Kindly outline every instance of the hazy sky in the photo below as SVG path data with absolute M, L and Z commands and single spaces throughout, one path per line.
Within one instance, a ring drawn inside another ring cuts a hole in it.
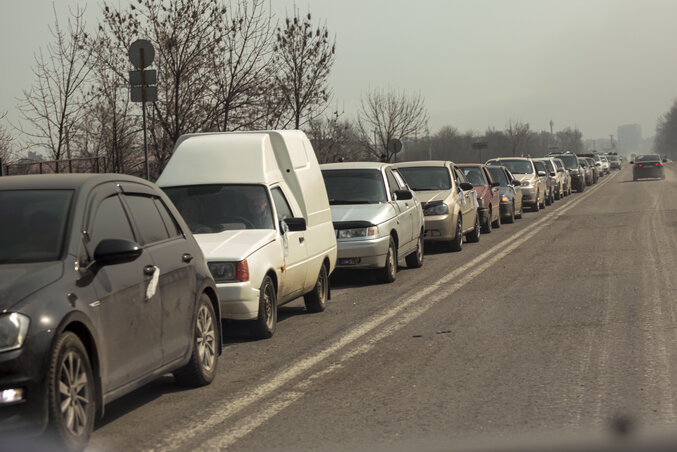
M 337 55 L 331 78 L 335 101 L 349 118 L 355 114 L 361 95 L 370 88 L 386 87 L 424 95 L 430 116 L 430 131 L 435 132 L 444 125 L 481 132 L 490 127 L 503 130 L 510 119 L 528 122 L 533 130 L 547 130 L 552 118 L 555 131 L 568 126 L 580 128 L 586 138 L 608 137 L 621 124 L 640 123 L 644 137 L 654 135 L 656 118 L 668 110 L 677 96 L 677 34 L 674 23 L 677 13 L 677 1 L 673 0 L 407 0 L 271 0 L 271 9 L 281 18 L 295 5 L 303 12 L 311 11 L 315 19 L 324 20 L 337 41 Z M 3 67 L 0 88 L 0 113 L 7 110 L 10 118 L 16 119 L 15 100 L 32 82 L 33 54 L 51 40 L 48 27 L 53 21 L 52 2 L 47 0 L 0 0 L 0 55 Z M 100 16 L 100 1 L 86 1 L 88 26 L 93 29 Z M 54 4 L 59 14 L 65 14 L 69 5 L 86 4 L 81 0 L 56 0 Z

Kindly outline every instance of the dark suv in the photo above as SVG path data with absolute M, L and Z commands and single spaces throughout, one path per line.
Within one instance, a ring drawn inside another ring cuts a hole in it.
M 0 435 L 4 448 L 28 433 L 39 433 L 47 428 L 49 447 L 83 450 L 93 429 L 96 414 L 108 403 L 170 371 L 181 385 L 198 386 L 212 382 L 221 348 L 220 310 L 214 283 L 201 250 L 170 200 L 153 184 L 132 176 L 84 174 L 78 175 L 44 175 L 0 177 L 0 282 Z
M 562 160 L 571 178 L 571 187 L 578 192 L 584 191 L 586 184 L 584 171 L 579 162 L 577 154 L 566 152 L 568 153 L 551 153 L 547 155 L 550 157 L 555 157 Z

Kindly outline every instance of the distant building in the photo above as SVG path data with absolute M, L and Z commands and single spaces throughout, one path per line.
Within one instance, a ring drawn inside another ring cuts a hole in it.
M 620 153 L 625 154 L 640 153 L 643 147 L 643 143 L 641 127 L 639 124 L 628 124 L 619 126 L 617 130 L 618 145 L 617 146 Z

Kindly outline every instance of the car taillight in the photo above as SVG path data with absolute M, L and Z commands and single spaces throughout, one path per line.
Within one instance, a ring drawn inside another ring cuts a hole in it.
M 663 166 L 663 164 L 659 162 L 654 165 L 658 166 Z
M 249 280 L 249 272 L 247 260 L 246 259 L 242 261 L 241 261 L 236 264 L 236 280 L 243 282 L 245 282 Z
M 635 164 L 635 167 L 642 167 L 642 164 Z

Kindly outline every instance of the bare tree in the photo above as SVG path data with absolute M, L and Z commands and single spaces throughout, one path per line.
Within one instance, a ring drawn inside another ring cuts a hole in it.
M 340 161 L 355 161 L 363 159 L 365 156 L 362 148 L 359 143 L 359 138 L 353 124 L 349 121 L 340 119 L 340 113 L 336 111 L 329 117 L 310 120 L 307 124 L 308 128 L 307 132 L 308 136 L 311 141 L 317 157 L 320 163 L 326 163 Z
M 664 156 L 668 156 L 673 160 L 677 159 L 677 101 L 675 101 L 668 112 L 661 116 L 657 121 L 656 134 L 654 141 L 654 151 Z
M 221 41 L 217 43 L 217 50 L 210 55 L 210 69 L 214 76 L 213 96 L 215 100 L 215 123 L 212 128 L 220 131 L 260 128 L 265 124 L 269 108 L 276 105 L 271 92 L 273 88 L 273 71 L 271 67 L 273 33 L 272 16 L 264 10 L 264 0 L 239 0 L 235 6 L 231 3 L 227 9 L 224 20 L 228 23 Z
M 214 77 L 210 69 L 213 54 L 219 51 L 218 43 L 224 41 L 229 25 L 226 7 L 221 0 L 140 0 L 129 5 L 128 9 L 119 10 L 106 3 L 104 7 L 104 20 L 100 29 L 116 44 L 126 49 L 139 36 L 150 40 L 155 49 L 156 55 L 154 65 L 158 71 L 158 101 L 151 104 L 148 124 L 154 160 L 152 168 L 155 175 L 160 172 L 171 155 L 175 143 L 182 134 L 207 130 L 216 122 L 213 93 Z
M 12 158 L 12 150 L 11 146 L 12 144 L 13 138 L 10 134 L 6 126 L 0 124 L 0 164 L 5 165 L 11 162 Z M 4 120 L 7 114 L 6 112 L 0 115 L 0 120 Z M 2 172 L 0 168 L 0 175 Z
M 71 10 L 66 29 L 62 28 L 57 15 L 54 5 L 54 26 L 49 28 L 55 40 L 43 52 L 41 48 L 35 58 L 35 65 L 33 72 L 36 80 L 31 90 L 24 90 L 18 106 L 21 119 L 18 129 L 26 138 L 25 148 L 37 147 L 46 150 L 51 159 L 61 160 L 65 154 L 70 159 L 70 141 L 75 138 L 86 111 L 87 101 L 83 93 L 90 71 L 91 51 L 83 44 L 87 38 L 83 16 L 85 10 L 78 8 Z
M 525 123 L 518 121 L 510 119 L 506 127 L 505 133 L 510 141 L 511 150 L 511 154 L 512 157 L 523 155 L 526 150 L 531 134 L 529 123 Z
M 293 17 L 287 17 L 284 26 L 277 28 L 276 43 L 274 50 L 274 62 L 278 70 L 275 77 L 277 88 L 284 98 L 285 104 L 291 111 L 291 122 L 297 130 L 307 122 L 321 115 L 327 108 L 331 95 L 331 90 L 328 84 L 328 77 L 334 62 L 335 52 L 335 39 L 331 40 L 326 25 L 313 26 L 310 13 L 304 16 L 299 15 L 299 10 L 295 7 Z
M 568 127 L 556 133 L 556 137 L 558 142 L 561 149 L 565 151 L 570 151 L 574 153 L 582 153 L 584 148 L 582 138 L 582 133 L 577 129 L 572 129 Z
M 422 134 L 427 128 L 428 115 L 422 95 L 407 96 L 405 92 L 398 93 L 397 91 L 374 89 L 361 98 L 357 121 L 357 127 L 362 141 L 368 152 L 375 157 L 387 162 L 391 161 L 394 155 L 388 148 L 388 144 L 393 138 L 401 139 L 412 138 Z

